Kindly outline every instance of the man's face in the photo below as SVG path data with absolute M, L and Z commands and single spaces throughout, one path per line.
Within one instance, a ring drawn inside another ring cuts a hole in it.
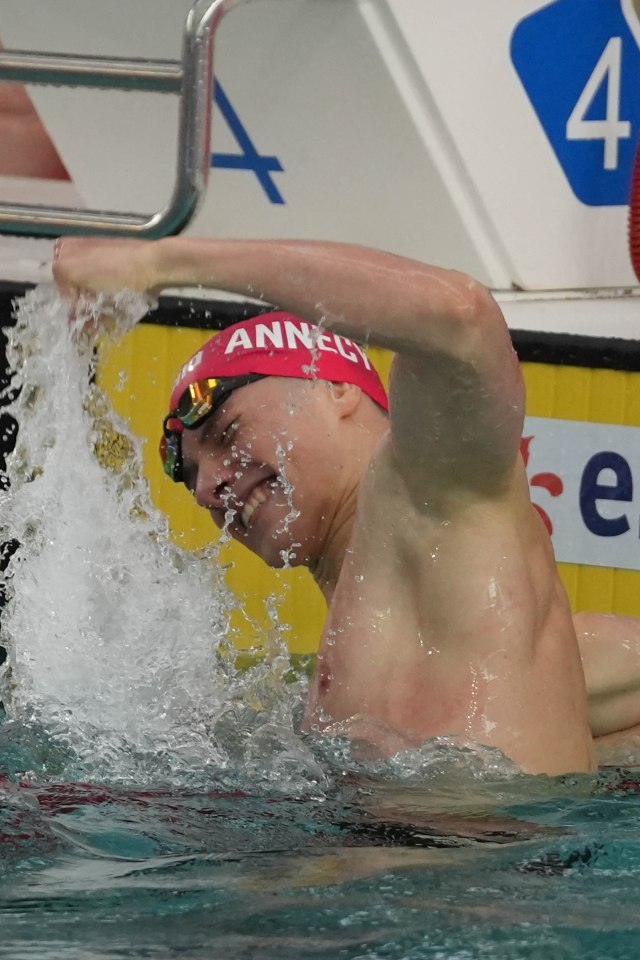
M 217 526 L 224 529 L 272 566 L 312 564 L 321 551 L 339 500 L 342 466 L 339 453 L 340 420 L 330 387 L 327 383 L 275 377 L 268 377 L 236 390 L 215 413 L 198 428 L 182 432 L 182 448 L 185 483 L 199 504 L 209 511 Z

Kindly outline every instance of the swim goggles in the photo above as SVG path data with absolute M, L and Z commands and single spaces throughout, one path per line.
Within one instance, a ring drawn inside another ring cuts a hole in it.
M 163 420 L 163 435 L 160 442 L 159 452 L 163 463 L 164 472 L 175 482 L 183 482 L 183 466 L 181 440 L 183 429 L 196 429 L 223 404 L 233 391 L 252 382 L 263 378 L 264 374 L 249 373 L 233 377 L 221 378 L 205 378 L 195 381 L 189 385 L 180 398 L 176 407 Z M 172 421 L 178 421 L 179 426 L 171 426 Z

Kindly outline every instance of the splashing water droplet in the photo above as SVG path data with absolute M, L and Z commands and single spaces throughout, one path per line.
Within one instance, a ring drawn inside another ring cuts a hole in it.
M 0 668 L 0 694 L 7 707 L 8 723 L 40 723 L 54 741 L 70 746 L 82 769 L 113 780 L 170 778 L 174 783 L 207 769 L 226 769 L 231 757 L 246 756 L 247 729 L 228 723 L 229 713 L 255 681 L 255 675 L 238 673 L 226 639 L 233 598 L 223 584 L 214 549 L 193 555 L 171 542 L 166 518 L 152 506 L 141 470 L 141 444 L 111 410 L 91 378 L 96 334 L 70 332 L 66 306 L 48 289 L 40 287 L 18 303 L 17 324 L 11 331 L 7 358 L 22 388 L 9 409 L 20 425 L 16 450 L 9 461 L 10 490 L 0 493 L 0 542 L 18 541 L 20 545 L 4 576 L 9 601 L 2 615 L 2 644 L 8 648 L 7 664 Z M 266 716 L 248 712 L 245 720 L 257 728 L 277 716 L 285 751 L 299 750 L 298 773 L 310 766 L 317 781 L 318 772 L 306 746 L 295 737 L 292 718 L 304 689 L 281 683 Z M 146 304 L 133 303 L 125 320 L 129 328 L 146 309 Z M 261 676 L 269 675 L 270 665 L 264 664 Z M 264 757 L 265 771 L 274 757 Z

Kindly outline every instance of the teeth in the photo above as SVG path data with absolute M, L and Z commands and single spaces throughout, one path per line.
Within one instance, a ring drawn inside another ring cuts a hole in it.
M 248 527 L 250 521 L 257 508 L 268 499 L 268 494 L 259 486 L 254 489 L 244 506 L 241 515 L 241 519 L 244 526 Z

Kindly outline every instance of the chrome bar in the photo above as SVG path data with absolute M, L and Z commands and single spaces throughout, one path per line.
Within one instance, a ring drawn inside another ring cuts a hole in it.
M 0 51 L 0 81 L 39 84 L 110 88 L 155 92 L 181 93 L 183 70 L 179 62 L 166 60 L 116 59 L 105 57 L 83 57 L 67 54 L 49 55 L 38 52 L 14 51 Z
M 180 232 L 192 218 L 206 189 L 210 164 L 210 144 L 213 89 L 213 49 L 215 33 L 224 14 L 244 0 L 197 0 L 189 12 L 184 27 L 181 74 L 178 142 L 175 183 L 170 201 L 164 209 L 150 215 L 85 209 L 79 210 L 23 204 L 0 204 L 0 233 L 48 237 L 70 234 L 128 236 L 155 238 Z M 122 89 L 136 89 L 134 83 L 152 84 L 157 63 L 147 62 L 149 69 L 144 78 L 140 74 L 130 75 L 131 85 L 126 82 L 124 74 L 115 82 L 119 65 L 140 61 L 121 61 L 104 58 L 68 58 L 37 53 L 31 67 L 15 64 L 13 69 L 32 70 L 30 82 L 47 83 L 53 82 L 71 86 L 117 86 Z M 69 69 L 62 80 L 64 62 L 71 68 L 70 60 L 83 62 L 83 72 L 74 77 Z M 32 79 L 44 70 L 48 59 L 55 79 Z M 160 74 L 166 78 L 169 61 L 162 61 L 154 80 L 160 83 Z M 8 78 L 2 74 L 1 64 L 17 52 L 5 51 L 0 57 L 0 81 Z M 172 64 L 166 84 L 178 78 Z M 91 59 L 96 66 L 93 74 L 84 71 Z M 136 88 L 158 90 L 157 85 Z M 91 75 L 102 82 L 88 82 Z

